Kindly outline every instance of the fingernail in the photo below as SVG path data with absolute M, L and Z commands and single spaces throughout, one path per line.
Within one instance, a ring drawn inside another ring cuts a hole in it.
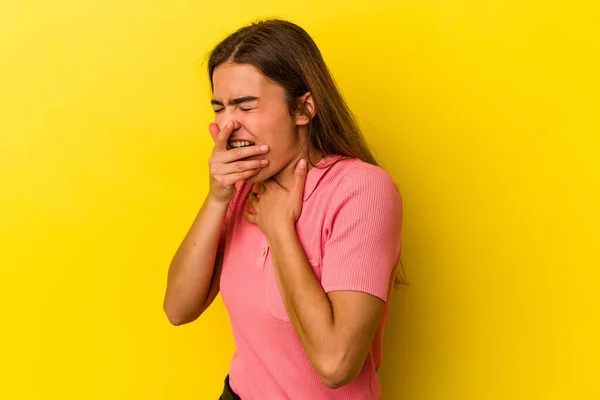
M 266 165 L 268 164 L 268 160 L 267 159 L 263 159 L 262 161 L 261 159 L 261 163 L 262 165 Z
M 227 128 L 229 128 L 233 127 L 233 121 L 229 121 L 227 124 Z
M 301 168 L 305 168 L 307 163 L 306 164 L 306 160 L 305 159 L 301 159 L 299 162 L 299 167 Z
M 261 145 L 260 148 L 261 151 L 267 151 L 268 149 L 268 145 Z

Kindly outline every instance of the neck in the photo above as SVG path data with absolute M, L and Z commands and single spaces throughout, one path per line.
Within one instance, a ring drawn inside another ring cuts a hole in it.
M 308 171 L 310 171 L 324 156 L 312 146 L 308 148 L 304 147 L 291 162 L 287 164 L 285 168 L 271 178 L 276 181 L 281 187 L 288 189 L 294 186 L 295 178 L 294 174 L 297 164 L 303 158 L 307 161 Z

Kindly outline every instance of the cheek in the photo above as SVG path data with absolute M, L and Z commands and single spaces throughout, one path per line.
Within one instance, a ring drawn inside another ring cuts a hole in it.
M 295 142 L 295 126 L 291 117 L 289 114 L 280 112 L 273 112 L 271 113 L 265 113 L 259 117 L 255 124 L 256 128 L 256 134 L 264 142 L 274 147 L 273 150 L 285 148 L 289 147 L 292 142 Z
M 267 121 L 263 118 L 257 113 L 253 113 L 251 114 L 246 114 L 239 117 L 240 122 L 247 132 L 254 136 L 259 140 L 263 138 L 265 133 L 268 129 Z
M 273 126 L 272 123 L 268 117 L 264 117 L 257 113 L 248 114 L 236 116 L 236 118 L 242 126 L 241 131 L 253 137 L 255 142 L 259 144 L 267 144 L 272 147 L 274 145 L 273 141 L 276 131 Z

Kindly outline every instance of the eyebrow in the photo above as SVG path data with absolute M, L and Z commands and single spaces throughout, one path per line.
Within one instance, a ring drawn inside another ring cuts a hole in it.
M 244 97 L 236 98 L 229 101 L 230 106 L 231 105 L 238 105 L 244 103 L 255 101 L 259 100 L 259 98 L 254 96 L 246 96 Z M 220 101 L 215 99 L 211 99 L 211 104 L 214 105 L 224 106 L 223 102 Z

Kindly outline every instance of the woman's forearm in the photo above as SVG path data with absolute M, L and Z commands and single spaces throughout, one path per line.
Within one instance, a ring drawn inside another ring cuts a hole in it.
M 275 267 L 278 282 L 288 315 L 311 361 L 321 376 L 327 375 L 332 354 L 336 351 L 334 318 L 333 309 L 328 297 L 313 272 L 298 238 L 293 225 L 288 227 L 284 227 L 269 240 Z
M 216 264 L 219 239 L 228 206 L 228 202 L 220 202 L 207 196 L 190 229 L 178 249 L 171 263 L 168 274 L 167 288 L 164 301 L 164 309 L 170 321 L 175 325 L 179 325 L 193 321 L 205 310 L 218 290 L 218 280 L 213 278 Z

